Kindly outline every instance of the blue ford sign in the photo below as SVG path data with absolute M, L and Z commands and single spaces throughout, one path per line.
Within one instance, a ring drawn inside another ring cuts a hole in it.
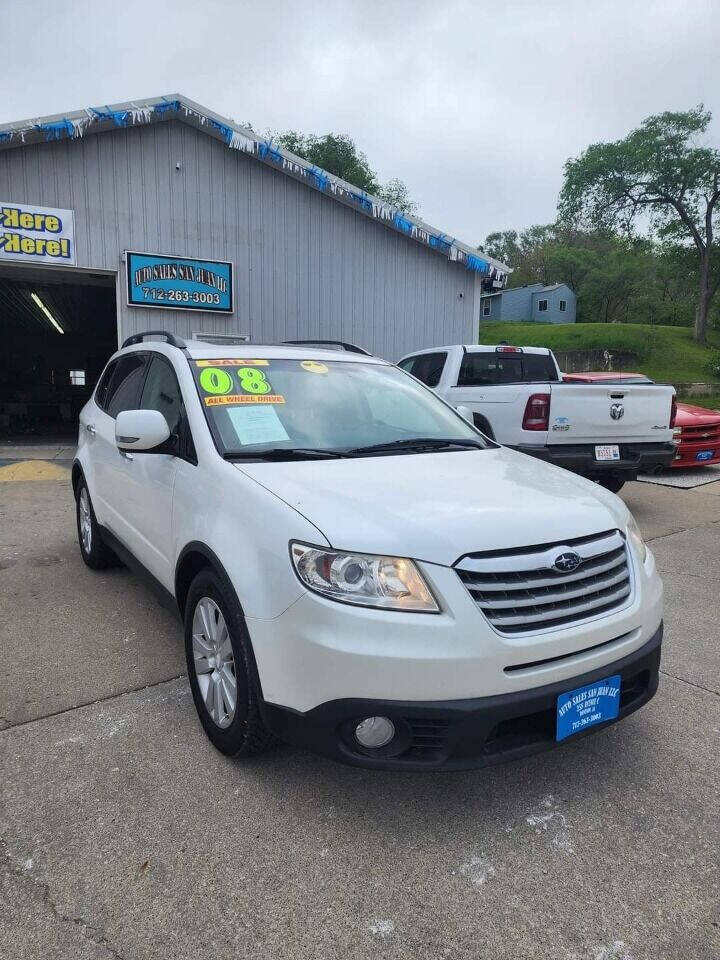
M 155 254 L 126 251 L 127 291 L 127 303 L 132 306 L 155 307 L 229 313 L 233 312 L 233 285 L 232 264 L 228 262 L 201 260 Z

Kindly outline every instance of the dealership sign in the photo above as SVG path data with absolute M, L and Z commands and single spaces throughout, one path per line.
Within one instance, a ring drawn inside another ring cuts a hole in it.
M 202 260 L 126 251 L 127 291 L 127 303 L 132 306 L 157 307 L 231 313 L 233 309 L 233 287 L 232 264 L 228 262 Z
M 52 264 L 75 264 L 74 218 L 73 211 L 41 206 L 35 206 L 0 200 L 0 260 L 12 260 L 26 262 Z

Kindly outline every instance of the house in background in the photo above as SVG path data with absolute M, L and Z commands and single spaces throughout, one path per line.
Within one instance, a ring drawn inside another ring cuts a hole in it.
M 547 286 L 537 283 L 520 287 L 501 290 L 480 295 L 480 322 L 537 322 L 559 324 L 576 322 L 576 295 L 565 283 L 558 283 Z

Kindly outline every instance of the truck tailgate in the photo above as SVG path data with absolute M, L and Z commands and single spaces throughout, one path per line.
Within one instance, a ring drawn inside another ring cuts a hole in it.
M 671 407 L 674 388 L 669 385 L 647 384 L 631 384 L 625 385 L 553 383 L 551 387 L 551 398 L 548 439 L 549 444 L 641 442 L 666 442 L 672 440 L 672 430 L 670 426 Z

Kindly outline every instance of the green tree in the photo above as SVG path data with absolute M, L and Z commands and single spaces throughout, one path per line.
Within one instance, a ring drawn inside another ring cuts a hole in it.
M 522 231 L 510 230 L 490 234 L 480 248 L 513 267 L 508 286 L 515 287 L 531 283 L 565 282 L 577 295 L 577 319 L 581 322 L 633 322 L 687 325 L 692 324 L 697 273 L 694 267 L 695 255 L 691 247 L 667 243 L 660 244 L 646 238 L 623 236 L 607 230 L 581 230 L 556 224 L 533 226 Z
M 514 272 L 510 275 L 508 286 L 515 287 L 538 282 L 546 284 L 552 282 L 548 275 L 547 247 L 555 238 L 555 227 L 551 225 L 534 225 L 520 232 L 513 230 L 502 231 L 489 234 L 484 242 L 478 249 L 512 267 Z
M 512 265 L 516 270 L 523 255 L 520 245 L 519 234 L 515 229 L 490 233 L 482 244 L 478 245 L 479 250 L 507 265 Z
M 718 200 L 720 196 L 720 151 L 700 142 L 710 124 L 711 114 L 701 106 L 685 112 L 668 112 L 650 117 L 624 138 L 613 142 L 590 145 L 579 157 L 567 161 L 559 205 L 560 221 L 570 224 L 621 230 L 630 237 L 639 226 L 664 241 L 695 247 L 698 280 L 694 337 L 699 342 L 705 342 L 708 314 L 720 282 L 720 257 L 715 239 L 718 223 Z
M 294 130 L 274 135 L 273 139 L 284 148 L 322 169 L 340 178 L 366 192 L 377 196 L 402 212 L 415 213 L 418 205 L 410 198 L 406 185 L 400 179 L 392 179 L 383 186 L 371 167 L 365 154 L 358 149 L 352 138 L 345 134 L 305 135 Z
M 364 153 L 358 150 L 353 140 L 348 135 L 331 133 L 322 136 L 304 135 L 295 131 L 289 131 L 277 135 L 274 139 L 287 150 L 344 180 L 370 193 L 378 193 L 379 183 Z
M 379 188 L 377 192 L 378 197 L 384 200 L 394 208 L 404 213 L 415 214 L 418 209 L 418 204 L 411 199 L 406 184 L 401 180 L 397 178 L 393 178 Z

